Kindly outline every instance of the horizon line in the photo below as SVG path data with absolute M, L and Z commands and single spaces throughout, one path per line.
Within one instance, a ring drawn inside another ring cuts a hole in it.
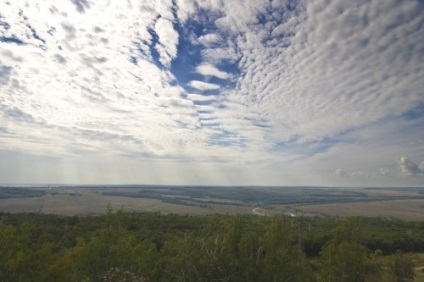
M 118 187 L 126 188 L 133 187 L 131 188 L 144 187 L 185 187 L 212 188 L 348 188 L 352 189 L 357 188 L 424 188 L 424 186 L 400 185 L 393 186 L 371 185 L 354 185 L 356 186 L 349 185 L 343 186 L 345 185 L 237 185 L 199 184 L 139 184 L 141 183 L 133 184 L 108 184 L 104 183 L 100 184 L 72 184 L 68 183 L 64 184 L 52 183 L 42 183 L 38 184 L 20 183 L 21 184 L 13 183 L 0 183 L 0 188 L 13 187 L 28 188 L 26 187 L 37 188 L 50 187 L 61 188 L 76 187 L 85 188 L 83 187 L 92 188 L 102 188 L 100 187 L 109 188 L 120 188 Z

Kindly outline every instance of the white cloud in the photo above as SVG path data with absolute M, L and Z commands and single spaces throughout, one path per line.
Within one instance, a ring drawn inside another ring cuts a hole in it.
M 196 67 L 196 72 L 202 75 L 207 76 L 214 76 L 221 79 L 226 79 L 230 78 L 230 75 L 229 74 L 225 72 L 220 70 L 214 66 L 210 64 L 202 64 Z
M 220 87 L 218 84 L 208 83 L 202 81 L 192 80 L 194 81 L 190 81 L 187 85 L 193 88 L 200 90 L 200 91 L 213 90 L 219 89 Z
M 206 34 L 199 37 L 198 40 L 199 43 L 205 46 L 210 47 L 217 43 L 219 43 L 221 39 L 219 35 L 215 33 L 209 33 L 211 34 Z
M 284 22 L 287 26 L 281 29 L 295 35 L 286 38 L 288 46 L 267 46 L 263 41 L 266 36 L 266 26 L 258 25 L 250 25 L 248 31 L 239 34 L 237 45 L 242 55 L 241 66 L 245 74 L 238 81 L 239 89 L 229 93 L 233 100 L 260 108 L 268 115 L 270 124 L 285 125 L 291 135 L 296 136 L 304 142 L 316 141 L 336 135 L 346 130 L 365 125 L 388 116 L 401 114 L 415 106 L 421 101 L 419 80 L 414 69 L 423 63 L 423 59 L 418 57 L 412 64 L 410 48 L 417 48 L 397 41 L 388 39 L 386 29 L 394 19 L 384 16 L 384 8 L 400 15 L 401 11 L 395 6 L 379 6 L 372 4 L 364 4 L 354 7 L 348 2 L 338 1 L 344 3 L 346 13 L 335 13 L 329 21 L 328 14 L 338 10 L 338 5 L 325 5 L 326 9 L 314 6 L 319 4 L 311 4 L 306 6 L 307 17 L 292 15 L 298 20 Z M 411 19 L 402 23 L 405 27 L 409 26 L 402 36 L 422 47 L 423 42 L 418 40 L 417 32 L 423 33 L 423 30 L 417 30 L 413 18 L 419 17 L 417 13 L 413 14 L 413 7 L 420 4 L 408 2 L 403 8 L 411 14 Z M 364 12 L 370 12 L 375 16 L 374 21 L 382 23 L 376 26 L 360 20 Z M 233 31 L 230 23 L 221 25 Z M 406 94 L 401 96 L 397 94 L 401 92 Z M 208 58 L 215 56 L 208 53 Z
M 344 177 L 348 176 L 348 174 L 345 170 L 338 168 L 340 169 L 336 169 L 335 173 L 337 176 Z
M 66 18 L 66 26 L 59 6 L 53 6 L 46 2 L 23 10 L 29 26 L 35 29 L 39 38 L 45 39 L 46 51 L 40 50 L 36 44 L 37 40 L 32 37 L 22 27 L 26 27 L 13 18 L 19 13 L 9 13 L 6 19 L 12 27 L 8 32 L 30 44 L 18 46 L 1 42 L 2 63 L 8 71 L 8 79 L 0 89 L 1 123 L 5 125 L 9 134 L 1 138 L 2 147 L 25 152 L 59 155 L 84 151 L 117 153 L 140 152 L 153 155 L 175 155 L 175 151 L 188 135 L 179 128 L 184 127 L 194 128 L 200 124 L 193 104 L 187 104 L 183 112 L 181 105 L 187 101 L 180 96 L 184 91 L 181 87 L 171 86 L 176 80 L 169 71 L 164 71 L 154 64 L 151 55 L 134 52 L 131 46 L 134 41 L 151 43 L 151 36 L 143 31 L 153 24 L 157 13 L 161 11 L 166 18 L 173 14 L 166 13 L 160 3 L 153 3 L 156 9 L 141 8 L 145 15 L 140 21 L 137 9 L 119 5 L 104 6 L 95 2 L 81 14 L 72 6 L 68 7 L 70 16 Z M 162 19 L 154 26 L 167 55 L 175 56 L 177 38 L 169 20 Z M 205 138 L 201 133 L 193 133 L 193 143 Z M 137 58 L 137 65 L 130 63 L 130 56 Z M 39 9 L 38 13 L 28 13 L 32 8 Z
M 214 64 L 219 64 L 224 62 L 227 63 L 234 63 L 238 61 L 241 57 L 241 55 L 239 51 L 235 45 L 231 42 L 226 42 L 229 44 L 227 45 L 223 44 L 223 46 L 221 47 L 203 49 L 201 52 L 204 59 L 204 60 Z
M 177 0 L 176 2 L 178 6 L 178 17 L 180 21 L 180 22 L 184 23 L 190 16 L 192 14 L 195 12 L 195 1 L 191 0 Z
M 251 0 L 247 1 L 223 1 L 222 11 L 226 11 L 223 17 L 219 18 L 216 22 L 217 26 L 223 28 L 228 29 L 232 32 L 237 33 L 242 32 L 249 31 L 249 26 L 257 21 L 257 16 L 259 12 L 264 10 L 269 4 L 265 1 L 258 1 Z
M 390 175 L 390 171 L 389 170 L 384 168 L 380 168 L 379 173 L 381 176 L 386 176 Z
M 193 100 L 191 101 L 206 102 L 211 102 L 216 101 L 217 97 L 214 95 L 207 95 L 193 94 L 189 93 L 191 94 L 187 94 L 188 99 Z
M 333 175 L 334 167 L 345 167 L 335 174 L 349 176 L 342 179 L 363 179 L 367 175 L 380 180 L 397 169 L 394 160 L 405 154 L 423 160 L 423 137 L 422 118 L 402 116 L 422 104 L 424 31 L 421 1 L 386 2 L 352 1 L 347 0 L 303 2 L 270 1 L 156 0 L 139 4 L 131 3 L 71 2 L 40 1 L 0 3 L 0 10 L 10 28 L 0 25 L 0 37 L 15 38 L 16 43 L 0 41 L 0 150 L 11 150 L 41 155 L 66 156 L 83 156 L 87 154 L 103 154 L 133 156 L 141 159 L 196 160 L 213 163 L 265 163 L 277 172 L 293 166 L 295 171 L 305 167 L 321 175 Z M 170 67 L 179 54 L 177 48 L 182 36 L 175 27 L 198 22 L 196 48 L 201 48 L 199 61 L 207 63 L 192 67 L 205 78 L 201 81 L 188 77 L 188 85 L 199 92 L 214 90 L 214 95 L 194 94 L 179 86 L 175 75 L 185 76 Z M 419 175 L 424 167 L 404 158 L 398 162 L 404 175 Z M 213 77 L 232 80 L 234 87 L 216 83 Z
M 356 176 L 361 176 L 359 177 L 366 176 L 366 175 L 364 172 L 360 171 L 354 171 L 353 173 L 352 171 L 350 175 L 355 177 Z
M 179 37 L 178 32 L 174 29 L 171 21 L 165 19 L 159 18 L 155 25 L 155 30 L 159 38 L 160 45 L 156 47 L 160 55 L 160 60 L 165 66 L 169 67 L 171 62 L 177 55 L 177 48 Z

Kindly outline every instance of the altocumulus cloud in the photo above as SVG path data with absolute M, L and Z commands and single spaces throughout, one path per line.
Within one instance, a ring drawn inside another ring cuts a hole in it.
M 258 180 L 285 184 L 286 175 L 279 173 L 292 167 L 305 167 L 321 181 L 331 183 L 338 176 L 348 175 L 344 170 L 333 171 L 339 166 L 368 175 L 367 169 L 385 167 L 375 174 L 388 175 L 389 161 L 411 153 L 424 160 L 422 121 L 424 117 L 423 99 L 424 55 L 424 5 L 422 1 L 322 1 L 242 1 L 188 0 L 104 2 L 84 0 L 80 1 L 2 1 L 0 8 L 0 150 L 38 155 L 81 157 L 100 155 L 120 156 L 148 161 L 196 162 L 219 165 L 246 165 L 253 169 L 259 166 L 273 175 Z M 397 164 L 404 175 L 422 175 L 423 168 L 402 157 Z M 357 156 L 350 152 L 360 152 L 364 163 L 376 162 L 365 168 L 351 161 Z M 376 153 L 387 158 L 375 158 Z

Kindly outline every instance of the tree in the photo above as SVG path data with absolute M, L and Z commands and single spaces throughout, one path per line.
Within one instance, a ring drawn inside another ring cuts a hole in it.
M 337 228 L 333 231 L 332 238 L 323 249 L 320 255 L 321 267 L 319 274 L 320 281 L 349 282 L 369 281 L 374 279 L 378 282 L 378 268 L 370 258 L 371 252 L 360 243 L 358 238 L 359 230 L 358 226 L 353 219 L 349 219 L 341 222 Z
M 4 223 L 0 220 L 0 281 L 18 281 L 31 279 L 31 274 L 34 264 L 32 264 L 34 256 L 32 249 L 29 246 L 28 242 L 31 232 L 31 224 L 27 223 L 22 224 L 16 228 L 15 227 Z
M 394 279 L 393 280 L 397 282 L 402 282 L 413 281 L 415 276 L 414 269 L 415 265 L 413 261 L 403 253 L 402 252 L 398 250 L 392 257 L 390 268 L 391 271 Z
M 283 224 L 283 220 L 282 216 L 276 216 L 267 228 L 262 240 L 264 248 L 263 257 L 261 260 L 261 277 L 260 281 L 312 281 L 312 271 L 301 249 L 295 240 L 292 241 L 288 233 Z

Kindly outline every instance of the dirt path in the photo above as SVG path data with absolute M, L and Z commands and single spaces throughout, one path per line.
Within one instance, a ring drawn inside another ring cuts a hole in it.
M 263 209 L 259 208 L 255 208 L 251 211 L 256 215 L 261 216 L 265 216 L 265 213 L 262 211 L 261 210 Z

